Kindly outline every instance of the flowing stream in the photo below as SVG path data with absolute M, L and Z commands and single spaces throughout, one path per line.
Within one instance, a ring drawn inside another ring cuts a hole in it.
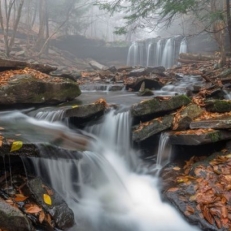
M 188 224 L 178 213 L 173 207 L 166 203 L 162 202 L 158 187 L 158 177 L 139 173 L 137 172 L 141 162 L 132 148 L 130 142 L 130 126 L 131 124 L 129 112 L 118 113 L 112 109 L 105 117 L 101 124 L 88 127 L 87 131 L 92 133 L 92 139 L 90 139 L 89 151 L 84 151 L 82 160 L 70 159 L 66 160 L 62 159 L 24 158 L 24 162 L 28 172 L 32 167 L 36 174 L 46 180 L 63 198 L 68 204 L 75 214 L 76 225 L 69 231 L 180 231 L 197 231 L 199 229 Z M 47 133 L 46 128 L 49 136 L 60 134 L 59 131 L 65 132 L 67 138 L 73 136 L 75 132 L 61 124 L 38 120 L 28 117 L 19 112 L 7 112 L 0 116 L 0 126 L 4 125 L 10 129 L 15 126 L 15 121 L 22 122 L 20 128 L 26 125 L 30 127 L 30 130 L 24 129 L 27 140 L 41 139 L 43 134 Z M 41 149 L 41 152 L 47 152 L 47 149 Z M 51 153 L 43 153 L 47 156 Z M 54 134 L 50 131 L 54 129 Z M 76 148 L 71 146 L 70 149 Z M 41 125 L 42 129 L 38 129 Z

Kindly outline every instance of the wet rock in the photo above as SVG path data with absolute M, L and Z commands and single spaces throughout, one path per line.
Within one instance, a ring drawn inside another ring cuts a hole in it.
M 122 71 L 128 72 L 132 70 L 132 67 L 130 66 L 121 66 L 117 68 L 118 73 L 119 72 L 124 72 Z
M 29 180 L 28 183 L 28 189 L 37 203 L 42 206 L 44 210 L 50 214 L 54 220 L 57 227 L 61 229 L 65 230 L 73 226 L 74 224 L 74 215 L 73 211 L 69 208 L 63 199 L 53 190 L 53 195 L 50 195 L 51 201 L 51 205 L 48 204 L 44 202 L 44 194 L 47 194 L 47 192 L 43 185 L 43 182 L 38 178 L 34 178 L 36 179 Z
M 113 85 L 111 86 L 110 86 L 108 90 L 111 91 L 122 91 L 124 89 L 124 85 Z
M 22 214 L 22 212 L 18 209 L 10 205 L 4 201 L 5 200 L 0 199 L 0 228 L 1 230 L 12 231 L 34 231 L 34 229 L 30 222 L 26 216 Z
M 213 154 L 206 158 L 202 157 L 192 157 L 182 169 L 180 174 L 175 178 L 175 182 L 171 181 L 168 187 L 166 186 L 163 194 L 185 217 L 190 223 L 199 225 L 202 230 L 227 231 L 231 229 L 231 222 L 229 214 L 230 206 L 230 196 L 231 196 L 229 187 L 230 181 L 230 164 L 231 160 L 228 151 L 225 155 L 223 151 L 222 152 Z
M 81 73 L 79 72 L 71 72 L 63 70 L 58 70 L 51 72 L 50 75 L 56 77 L 61 77 L 69 79 L 75 82 L 76 81 L 80 78 L 81 78 Z
M 223 140 L 227 140 L 231 139 L 231 132 L 227 131 L 215 130 L 210 129 L 204 130 L 206 129 L 200 130 L 190 130 L 183 132 L 169 132 L 169 141 L 171 144 L 180 145 L 198 145 L 210 143 L 214 143 Z
M 151 67 L 143 68 L 135 69 L 130 72 L 128 76 L 134 76 L 139 77 L 143 75 L 147 75 L 154 74 L 164 75 L 165 69 L 163 66 L 158 66 L 160 67 Z
M 13 141 L 12 143 L 8 142 L 4 139 L 2 144 L 0 148 L 0 156 L 4 157 L 4 156 L 8 155 L 12 156 L 29 157 L 34 157 L 53 158 L 51 157 L 59 158 L 68 159 L 72 157 L 76 159 L 81 159 L 83 155 L 79 153 L 81 152 L 73 151 L 68 151 L 64 149 L 56 147 L 55 146 L 62 146 L 60 139 L 59 141 L 59 145 L 57 142 L 57 138 L 52 141 L 50 141 L 50 145 L 43 143 L 31 143 L 27 142 L 27 141 L 23 142 L 23 138 L 21 137 L 19 142 L 21 143 L 21 147 L 17 150 L 13 150 L 12 147 Z M 44 146 L 49 150 L 50 155 L 48 156 L 44 156 L 40 149 L 43 145 Z M 11 138 L 15 140 L 19 140 L 20 139 L 16 136 L 12 135 Z M 52 146 L 53 143 L 54 146 Z
M 142 91 L 137 93 L 138 96 L 150 96 L 154 95 L 153 91 L 149 89 L 145 89 Z
M 89 64 L 93 69 L 98 70 L 107 70 L 108 68 L 108 67 L 99 63 L 94 60 L 91 60 L 89 63 Z
M 215 129 L 230 129 L 231 127 L 231 116 L 225 116 L 223 117 L 215 118 L 211 119 L 196 121 L 191 122 L 190 124 L 190 128 L 193 129 L 206 128 L 206 129 L 210 128 Z
M 205 106 L 207 111 L 212 112 L 217 112 L 221 113 L 226 112 L 230 112 L 231 110 L 231 100 L 208 100 L 206 101 L 205 102 Z
M 134 76 L 139 77 L 143 75 L 146 75 L 146 68 L 141 68 L 133 70 L 132 70 L 128 76 Z
M 186 96 L 185 95 L 181 95 L 179 96 L 175 96 L 167 100 L 164 100 L 162 101 L 156 98 L 155 98 L 148 100 L 143 101 L 137 104 L 132 105 L 131 109 L 131 113 L 133 117 L 139 117 L 147 115 L 155 114 L 156 113 L 170 111 L 181 107 L 189 104 L 191 100 Z
M 44 81 L 40 79 L 38 79 L 31 75 L 26 74 L 24 75 L 16 75 L 9 80 L 8 84 L 0 87 L 0 104 L 4 105 L 8 104 L 20 104 L 18 103 L 27 104 L 51 104 L 64 102 L 70 100 L 72 100 L 81 94 L 81 92 L 77 83 L 72 82 L 66 80 L 60 79 L 60 82 L 56 82 L 56 80 L 52 80 L 52 78 L 48 78 Z
M 162 118 L 155 119 L 145 123 L 141 124 L 140 125 L 135 127 L 132 133 L 132 137 L 133 141 L 138 142 L 142 141 L 154 135 L 167 129 L 171 128 L 173 120 L 173 116 L 171 115 L 169 115 Z
M 203 113 L 203 111 L 198 105 L 194 104 L 190 104 L 184 108 L 178 113 L 177 114 L 176 118 L 175 125 L 173 128 L 173 130 L 185 130 L 189 128 L 189 126 L 193 119 L 194 119 L 199 116 Z
M 100 113 L 104 113 L 104 112 L 106 108 L 106 104 L 103 100 L 102 102 L 96 102 L 91 104 L 83 105 L 74 105 L 70 108 L 64 109 L 64 117 L 71 117 L 82 118 L 82 119 L 91 117 L 95 115 Z
M 164 85 L 155 78 L 149 77 L 142 77 L 134 78 L 130 77 L 125 81 L 126 89 L 130 88 L 134 90 L 134 91 L 138 91 L 143 83 L 145 83 L 145 87 L 149 89 L 154 89 L 158 90 L 162 88 L 163 86 Z
M 158 66 L 160 67 L 148 67 L 146 68 L 146 72 L 147 76 L 149 74 L 155 74 L 164 75 L 165 69 L 163 66 Z

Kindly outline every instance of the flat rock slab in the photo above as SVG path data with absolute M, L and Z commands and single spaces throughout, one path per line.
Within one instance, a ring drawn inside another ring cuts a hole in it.
M 106 105 L 105 101 L 99 102 L 96 101 L 95 103 L 83 105 L 78 105 L 68 106 L 58 107 L 60 106 L 54 107 L 50 107 L 40 108 L 34 111 L 30 111 L 27 115 L 40 119 L 52 121 L 60 121 L 65 118 L 75 117 L 77 118 L 86 119 L 98 114 L 103 113 L 104 113 L 105 109 L 106 109 Z
M 191 101 L 188 97 L 184 95 L 179 95 L 181 96 L 175 96 L 167 100 L 162 100 L 155 98 L 148 100 L 143 101 L 137 104 L 132 105 L 131 110 L 131 115 L 134 117 L 139 117 L 153 114 L 162 112 L 171 111 L 181 107 L 189 104 Z
M 197 129 L 204 128 L 209 129 L 207 128 L 218 129 L 230 129 L 231 127 L 231 116 L 224 116 L 226 117 L 222 117 L 210 119 L 206 120 L 194 121 L 190 123 L 190 128 L 193 129 Z
M 167 129 L 171 128 L 173 120 L 173 115 L 169 115 L 162 118 L 155 119 L 148 122 L 142 124 L 136 128 L 137 129 L 132 132 L 132 137 L 133 141 L 138 142 L 142 141 L 154 135 Z
M 205 101 L 205 106 L 207 111 L 212 112 L 220 112 L 218 113 L 230 112 L 231 110 L 231 100 L 209 100 Z
M 1 230 L 14 231 L 34 231 L 34 229 L 31 223 L 27 218 L 26 216 L 22 214 L 22 212 L 18 209 L 10 205 L 4 201 L 5 200 L 0 199 L 0 228 Z
M 73 211 L 69 208 L 64 200 L 53 190 L 53 195 L 50 195 L 51 201 L 51 205 L 45 203 L 43 198 L 44 194 L 47 194 L 47 192 L 43 186 L 43 183 L 40 178 L 36 178 L 29 181 L 28 182 L 28 187 L 33 197 L 38 204 L 42 206 L 44 210 L 50 214 L 54 220 L 58 228 L 66 230 L 68 228 L 72 227 L 74 224 L 74 215 Z
M 10 155 L 11 156 L 32 157 L 53 158 L 57 158 L 70 159 L 68 158 L 77 159 L 81 159 L 83 155 L 79 153 L 81 152 L 75 151 L 70 151 L 56 147 L 48 144 L 36 143 L 38 144 L 20 142 L 20 144 L 17 140 L 15 144 L 12 142 L 11 144 L 4 142 L 0 148 L 0 156 Z M 41 150 L 45 148 L 50 151 L 49 152 L 45 152 L 50 154 L 49 156 L 45 156 L 43 152 Z M 56 145 L 55 142 L 54 145 Z
M 106 108 L 106 104 L 105 101 L 101 101 L 86 105 L 77 105 L 72 107 L 65 110 L 64 117 L 69 117 L 84 118 L 88 118 L 95 115 L 99 113 L 103 113 L 104 112 Z
M 227 131 L 216 130 L 208 129 L 200 129 L 198 130 L 190 130 L 183 132 L 169 132 L 169 140 L 170 144 L 179 145 L 198 145 L 212 143 L 217 142 L 223 140 L 230 140 L 231 138 L 231 132 Z

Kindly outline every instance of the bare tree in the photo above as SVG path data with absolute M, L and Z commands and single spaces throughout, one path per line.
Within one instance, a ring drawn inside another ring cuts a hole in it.
M 5 50 L 5 54 L 8 58 L 14 44 L 16 34 L 21 17 L 22 9 L 24 2 L 24 0 L 20 0 L 19 4 L 17 6 L 16 0 L 0 0 L 0 23 L 1 27 L 4 37 Z M 10 34 L 9 31 L 11 29 L 13 30 Z M 11 24 L 12 24 L 12 28 L 11 28 Z

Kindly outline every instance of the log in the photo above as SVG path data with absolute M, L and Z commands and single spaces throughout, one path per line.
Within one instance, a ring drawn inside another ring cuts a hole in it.
M 13 60 L 5 59 L 0 58 L 0 71 L 12 70 L 16 70 L 25 68 L 26 67 L 34 69 L 43 73 L 49 74 L 51 72 L 57 70 L 57 68 L 46 64 L 35 64 L 29 63 L 22 61 Z
M 196 54 L 188 53 L 182 53 L 179 55 L 180 59 L 186 60 L 190 60 L 205 61 L 209 61 L 218 59 L 218 57 L 209 55 Z
M 98 61 L 92 60 L 89 62 L 89 65 L 95 70 L 108 70 L 108 67 L 97 62 Z
M 185 59 L 181 59 L 181 58 L 177 60 L 178 62 L 187 64 L 198 63 L 202 63 L 206 61 L 195 60 Z

